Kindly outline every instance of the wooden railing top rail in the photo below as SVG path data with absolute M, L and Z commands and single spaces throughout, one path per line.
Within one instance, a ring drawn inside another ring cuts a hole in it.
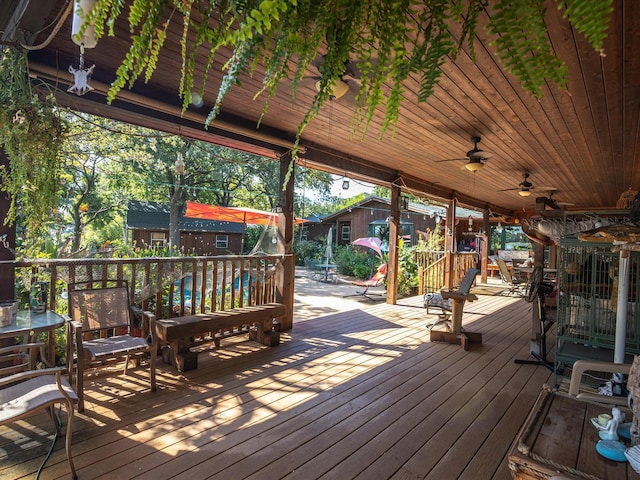
M 64 286 L 81 281 L 95 282 L 97 288 L 104 280 L 116 280 L 128 285 L 131 297 L 136 305 L 145 310 L 152 310 L 159 318 L 181 314 L 187 310 L 193 313 L 208 310 L 224 310 L 235 306 L 256 305 L 275 301 L 276 283 L 275 271 L 286 255 L 243 256 L 233 255 L 216 256 L 113 258 L 37 259 L 28 259 L 0 262 L 5 265 L 12 265 L 16 270 L 26 288 L 34 281 L 48 280 L 50 285 L 49 306 L 55 310 L 60 291 L 60 281 Z

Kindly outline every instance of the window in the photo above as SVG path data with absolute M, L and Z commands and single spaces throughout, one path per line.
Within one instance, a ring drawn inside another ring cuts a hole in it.
M 399 231 L 400 236 L 404 239 L 404 246 L 408 247 L 412 246 L 413 230 L 413 224 L 405 223 L 401 223 Z
M 166 243 L 166 234 L 163 232 L 151 232 L 150 242 L 152 247 L 164 247 Z
M 345 225 L 341 225 L 341 241 L 344 243 L 349 243 L 351 239 L 350 229 L 350 225 L 348 224 L 343 224 Z
M 218 234 L 216 236 L 216 248 L 219 249 L 227 249 L 228 247 L 228 235 L 224 235 Z

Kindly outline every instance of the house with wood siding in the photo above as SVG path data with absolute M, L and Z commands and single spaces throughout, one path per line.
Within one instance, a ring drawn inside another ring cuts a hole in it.
M 336 212 L 325 216 L 315 222 L 308 222 L 305 226 L 308 230 L 307 239 L 312 240 L 320 240 L 326 238 L 329 228 L 333 227 L 334 240 L 337 245 L 347 245 L 357 238 L 368 237 L 379 237 L 382 230 L 388 228 L 388 219 L 391 213 L 390 199 L 374 196 L 370 196 L 358 202 Z M 417 243 L 420 233 L 435 229 L 436 220 L 445 219 L 445 209 L 441 207 L 420 205 L 411 203 L 402 209 L 400 224 L 400 234 L 409 246 Z
M 184 252 L 193 253 L 197 255 L 216 255 L 241 254 L 242 245 L 243 227 L 242 223 L 188 218 L 181 215 L 179 222 L 181 248 Z M 169 206 L 164 203 L 132 200 L 128 202 L 127 219 L 127 226 L 132 243 L 137 246 L 150 246 L 163 247 L 169 243 Z

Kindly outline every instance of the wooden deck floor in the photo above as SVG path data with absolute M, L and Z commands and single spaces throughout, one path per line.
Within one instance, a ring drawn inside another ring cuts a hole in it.
M 199 369 L 181 374 L 159 361 L 158 392 L 149 393 L 147 370 L 133 367 L 128 375 L 98 375 L 87 380 L 87 411 L 76 416 L 73 441 L 74 460 L 81 479 L 306 479 L 510 479 L 506 454 L 543 384 L 554 380 L 550 371 L 541 366 L 515 364 L 514 359 L 528 357 L 530 330 L 530 305 L 521 299 L 497 296 L 484 296 L 465 307 L 465 328 L 483 333 L 483 344 L 465 352 L 460 346 L 429 342 L 425 326 L 429 320 L 418 298 L 400 300 L 403 305 L 365 304 L 359 309 L 297 322 L 278 347 L 270 348 L 237 337 L 199 355 Z M 0 429 L 0 478 L 32 478 L 49 448 L 51 425 L 44 416 Z M 40 478 L 69 478 L 63 443 L 59 441 Z

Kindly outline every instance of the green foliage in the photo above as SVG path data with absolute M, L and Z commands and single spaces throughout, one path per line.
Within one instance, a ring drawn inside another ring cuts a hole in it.
M 414 249 L 417 247 L 404 248 L 404 241 L 400 238 L 398 246 L 399 257 L 398 258 L 398 296 L 407 296 L 415 294 L 415 289 L 418 285 L 418 266 L 414 254 Z
M 305 259 L 321 260 L 324 250 L 321 244 L 317 242 L 306 240 L 302 240 L 294 239 L 293 248 L 293 252 L 296 257 L 296 265 L 303 266 L 305 263 Z
M 369 254 L 363 253 L 360 249 L 356 249 L 349 246 L 339 246 L 334 248 L 334 259 L 338 267 L 339 274 L 350 276 L 354 276 L 360 279 L 365 279 L 370 277 L 375 270 L 381 263 L 379 257 L 373 257 Z
M 13 48 L 2 47 L 0 62 L 0 144 L 9 157 L 9 168 L 0 167 L 0 190 L 10 195 L 10 204 L 8 213 L 4 220 L 5 224 L 13 224 L 17 219 L 19 209 L 24 219 L 23 230 L 25 237 L 25 245 L 29 245 L 31 253 L 37 251 L 49 222 L 53 220 L 53 214 L 58 204 L 61 186 L 60 182 L 61 174 L 65 167 L 64 159 L 61 154 L 67 128 L 56 107 L 54 97 L 50 95 L 43 99 L 33 91 L 29 79 L 26 54 Z
M 495 44 L 498 50 L 498 56 L 508 71 L 518 78 L 525 88 L 537 96 L 541 96 L 545 77 L 564 87 L 567 75 L 566 65 L 556 56 L 549 42 L 544 19 L 545 9 L 544 0 L 502 0 L 495 7 L 496 12 L 492 18 L 489 30 L 496 37 Z
M 243 254 L 248 254 L 256 245 L 265 229 L 263 226 L 253 225 L 247 225 L 245 229 Z
M 471 56 L 480 14 L 486 11 L 489 17 L 487 29 L 494 39 L 499 58 L 529 92 L 540 95 L 546 78 L 564 86 L 567 73 L 565 64 L 551 50 L 544 21 L 546 12 L 543 0 L 502 0 L 490 6 L 488 0 L 399 0 L 377 1 L 329 0 L 306 1 L 280 0 L 259 0 L 210 2 L 203 0 L 132 0 L 129 14 L 130 46 L 109 92 L 109 101 L 113 100 L 118 91 L 141 76 L 149 80 L 166 39 L 169 22 L 182 15 L 183 28 L 181 38 L 182 74 L 179 90 L 185 110 L 189 104 L 196 76 L 203 79 L 198 90 L 202 93 L 210 70 L 219 52 L 230 48 L 232 53 L 225 65 L 226 74 L 218 89 L 217 99 L 206 121 L 207 125 L 215 119 L 228 92 L 239 83 L 242 75 L 251 75 L 258 61 L 266 66 L 262 92 L 266 92 L 263 113 L 283 78 L 291 79 L 294 99 L 297 86 L 319 51 L 327 50 L 320 71 L 319 90 L 298 126 L 296 138 L 300 139 L 305 128 L 331 96 L 332 86 L 344 72 L 344 63 L 350 59 L 357 60 L 362 83 L 354 116 L 354 129 L 365 133 L 377 109 L 384 108 L 385 117 L 381 126 L 381 135 L 397 121 L 404 91 L 403 82 L 411 76 L 418 79 L 418 101 L 424 101 L 431 95 L 441 76 L 441 66 L 467 44 Z M 601 49 L 611 11 L 611 0 L 565 0 L 558 3 L 570 23 L 589 40 L 595 49 Z M 99 0 L 86 23 L 95 23 L 97 37 L 106 34 L 113 35 L 115 19 L 122 14 L 123 0 Z M 207 58 L 203 65 L 195 65 L 198 57 Z M 163 14 L 174 9 L 167 20 Z M 292 157 L 297 151 L 297 140 Z

